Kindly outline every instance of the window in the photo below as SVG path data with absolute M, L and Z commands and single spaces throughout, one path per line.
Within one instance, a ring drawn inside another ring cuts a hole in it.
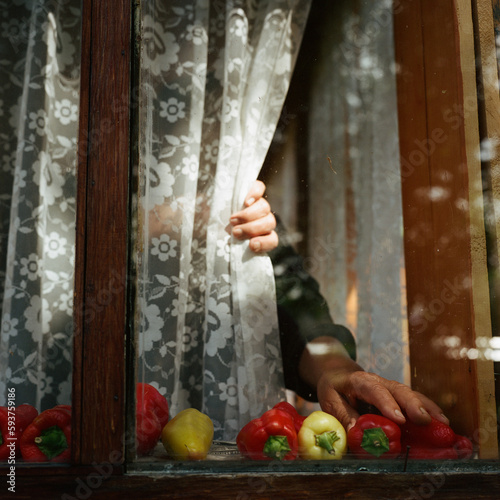
M 41 474 L 46 495 L 104 495 L 123 486 L 130 494 L 188 488 L 206 497 L 277 495 L 281 492 L 306 496 L 313 481 L 318 495 L 368 490 L 373 497 L 387 495 L 388 481 L 407 497 L 425 498 L 435 493 L 458 495 L 477 490 L 486 495 L 498 486 L 494 365 L 496 357 L 495 289 L 495 271 L 498 183 L 494 151 L 498 82 L 487 69 L 496 66 L 493 10 L 489 2 L 474 2 L 472 11 L 464 2 L 394 2 L 394 21 L 389 4 L 314 2 L 310 20 L 331 29 L 321 38 L 310 28 L 284 110 L 277 135 L 263 172 L 275 206 L 291 231 L 303 237 L 296 242 L 310 272 L 320 281 L 332 313 L 372 347 L 360 353 L 370 369 L 391 370 L 440 402 L 459 430 L 478 440 L 480 460 L 462 462 L 433 464 L 397 461 L 322 463 L 243 463 L 237 460 L 197 463 L 137 461 L 131 451 L 134 438 L 134 398 L 137 361 L 135 303 L 138 292 L 128 263 L 142 243 L 132 222 L 141 200 L 134 197 L 142 189 L 135 168 L 143 154 L 136 141 L 141 132 L 141 101 L 137 101 L 138 55 L 134 50 L 141 45 L 141 5 L 83 0 L 77 182 L 72 395 L 73 416 L 72 464 L 49 469 L 16 465 L 17 487 L 31 493 L 40 488 Z M 159 97 L 157 110 L 164 120 L 182 114 L 182 106 Z M 149 242 L 159 261 L 162 249 L 173 249 L 159 235 Z M 386 313 L 391 319 L 387 338 L 375 338 Z M 361 249 L 351 244 L 368 230 L 371 236 Z M 332 254 L 346 262 L 344 269 L 330 265 Z M 321 225 L 341 228 L 341 236 L 326 232 Z M 300 77 L 310 61 L 315 63 L 306 80 Z M 330 286 L 330 272 L 342 285 L 340 290 Z M 379 227 L 375 222 L 387 207 L 387 218 Z M 314 89 L 307 102 L 302 98 L 309 89 Z M 323 58 L 338 63 L 329 69 Z M 194 488 L 193 474 L 202 479 Z M 360 196 L 357 186 L 369 187 Z M 369 274 L 360 264 L 369 262 Z M 334 134 L 324 134 L 331 125 Z

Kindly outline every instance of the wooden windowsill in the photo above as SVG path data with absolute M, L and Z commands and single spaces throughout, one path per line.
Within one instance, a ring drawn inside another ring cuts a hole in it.
M 458 500 L 467 498 L 482 499 L 496 498 L 500 482 L 497 462 L 481 461 L 448 463 L 422 462 L 411 464 L 412 471 L 403 472 L 390 469 L 402 465 L 394 462 L 366 464 L 367 462 L 348 464 L 341 463 L 337 464 L 312 462 L 305 464 L 256 463 L 246 464 L 238 471 L 235 462 L 226 468 L 207 462 L 189 465 L 180 464 L 167 471 L 131 471 L 123 475 L 112 475 L 105 466 L 59 469 L 52 474 L 47 474 L 47 468 L 18 468 L 16 480 L 16 498 L 62 498 L 68 500 L 76 498 L 104 499 L 108 500 L 137 497 L 151 499 L 164 498 L 243 499 L 308 498 L 393 499 L 421 499 L 425 498 Z M 39 471 L 44 471 L 42 483 Z

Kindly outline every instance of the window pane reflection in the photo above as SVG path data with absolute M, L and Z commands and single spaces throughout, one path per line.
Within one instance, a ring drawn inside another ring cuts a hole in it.
M 0 405 L 30 404 L 39 412 L 71 402 L 74 256 L 76 183 L 76 146 L 79 110 L 80 62 L 80 1 L 0 2 L 0 140 L 2 145 L 0 175 L 0 298 L 2 319 L 0 355 Z

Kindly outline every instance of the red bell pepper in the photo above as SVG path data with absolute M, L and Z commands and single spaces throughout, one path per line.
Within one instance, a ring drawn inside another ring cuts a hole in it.
M 457 435 L 457 438 L 454 444 L 454 447 L 457 452 L 459 458 L 464 459 L 471 458 L 473 454 L 473 445 L 471 440 L 465 436 Z
M 55 405 L 54 409 L 60 409 L 69 412 L 70 414 L 72 413 L 72 409 L 71 405 L 69 405 L 65 404 Z
M 66 462 L 70 460 L 71 446 L 71 414 L 67 409 L 55 407 L 44 411 L 39 414 L 24 431 L 20 440 L 20 449 L 23 459 L 30 462 Z
M 136 383 L 136 451 L 139 456 L 146 455 L 153 451 L 160 438 L 162 430 L 168 421 L 169 417 L 169 408 L 167 400 L 156 388 L 149 384 L 143 383 Z
M 410 445 L 411 446 L 416 446 L 438 448 L 443 448 L 452 447 L 456 440 L 456 435 L 450 426 L 443 423 L 432 417 L 430 424 L 424 425 L 417 424 L 407 419 L 405 423 L 401 425 L 402 446 Z
M 38 414 L 38 411 L 32 405 L 26 404 L 22 404 L 15 408 L 13 407 L 0 407 L 0 460 L 6 460 L 10 455 L 10 448 L 6 446 L 13 441 L 15 444 L 15 453 L 19 454 L 19 440 L 24 430 Z M 11 420 L 9 426 L 9 415 Z
M 21 435 L 24 430 L 38 415 L 37 409 L 33 406 L 25 403 L 20 405 L 16 407 L 16 425 Z
M 395 458 L 401 453 L 401 432 L 399 426 L 394 422 L 384 416 L 373 414 L 364 414 L 358 418 L 355 425 L 348 430 L 347 437 L 348 446 L 351 453 L 358 458 Z
M 253 419 L 242 428 L 237 437 L 236 441 L 239 451 L 246 457 L 255 460 L 270 460 L 274 459 L 285 460 L 292 460 L 296 459 L 298 451 L 298 440 L 296 431 L 294 421 L 291 415 L 285 411 L 274 408 L 267 411 L 259 418 Z
M 285 411 L 291 415 L 293 419 L 295 427 L 297 433 L 299 432 L 306 417 L 307 416 L 300 415 L 294 406 L 286 401 L 282 401 L 274 406 L 273 408 L 278 409 Z
M 136 453 L 140 456 L 148 455 L 153 451 L 157 444 L 161 435 L 162 429 L 160 422 L 154 413 L 150 413 L 142 409 L 136 409 Z
M 458 459 L 458 454 L 456 449 L 452 447 L 447 447 L 443 448 L 417 445 L 407 445 L 408 459 L 425 460 Z
M 16 409 L 16 418 L 17 442 L 17 446 L 16 450 L 19 455 L 20 453 L 20 439 L 25 430 L 32 422 L 38 415 L 38 410 L 30 404 L 20 404 Z
M 162 428 L 165 426 L 169 418 L 169 406 L 166 398 L 152 385 L 145 383 L 136 383 L 136 407 L 142 411 L 156 414 Z
M 419 425 L 408 420 L 401 426 L 402 438 L 402 448 L 408 450 L 408 459 L 447 459 L 470 458 L 473 452 L 472 442 L 467 437 L 457 435 L 450 426 L 432 417 L 431 423 L 424 425 Z
M 8 444 L 10 444 L 10 437 L 14 438 L 16 436 L 10 436 L 10 431 L 8 419 L 8 408 L 2 405 L 0 408 L 0 461 L 5 461 L 9 457 L 10 451 Z

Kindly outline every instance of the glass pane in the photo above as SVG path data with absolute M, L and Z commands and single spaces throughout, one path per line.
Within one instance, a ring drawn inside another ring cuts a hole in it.
M 277 0 L 252 6 L 199 2 L 149 2 L 143 5 L 141 88 L 140 187 L 139 209 L 141 219 L 139 281 L 138 381 L 152 384 L 168 399 L 172 416 L 190 407 L 211 415 L 216 439 L 233 441 L 241 425 L 271 406 L 277 394 L 285 397 L 271 262 L 267 256 L 251 258 L 247 243 L 232 239 L 227 229 L 231 214 L 240 208 L 263 163 L 279 117 L 310 2 L 298 1 L 294 7 Z
M 478 129 L 480 107 L 472 74 L 475 70 L 472 12 L 451 2 L 439 6 L 446 22 L 437 28 L 431 7 L 422 7 L 415 32 L 405 31 L 403 18 L 415 7 L 391 2 L 277 2 L 246 3 L 151 1 L 142 10 L 139 191 L 138 195 L 137 308 L 137 429 L 140 460 L 160 469 L 173 460 L 200 459 L 252 463 L 248 426 L 276 404 L 289 402 L 302 417 L 333 414 L 338 420 L 333 441 L 336 449 L 361 413 L 382 425 L 381 413 L 403 438 L 395 448 L 376 450 L 383 458 L 442 459 L 496 458 L 495 343 L 488 302 L 488 267 L 481 251 L 488 252 L 483 221 L 495 212 L 483 201 Z M 267 185 L 266 196 L 277 219 L 278 247 L 264 254 L 253 253 L 248 239 L 239 240 L 229 220 L 236 211 L 240 220 L 245 198 L 257 176 Z M 358 459 L 374 458 L 361 444 L 310 456 L 300 430 L 291 450 L 297 468 L 307 469 L 305 458 L 346 458 L 340 462 L 346 468 L 359 466 Z M 174 440 L 181 416 L 214 429 L 202 453 L 189 456 L 187 443 Z M 449 444 L 418 443 L 415 437 L 436 427 L 447 430 Z M 448 52 L 442 58 L 430 53 L 433 42 Z M 475 110 L 465 116 L 464 104 Z M 462 65 L 448 64 L 458 56 Z
M 0 60 L 1 69 L 0 84 L 0 134 L 2 145 L 0 176 L 0 295 L 2 319 L 0 357 L 0 404 L 8 409 L 8 415 L 2 412 L 2 448 L 6 446 L 13 429 L 20 436 L 23 429 L 30 433 L 32 442 L 19 445 L 21 440 L 17 440 L 17 459 L 28 461 L 69 461 L 70 415 L 72 368 L 73 295 L 76 185 L 76 145 L 79 110 L 81 1 L 1 1 Z M 34 416 L 58 405 L 68 405 L 57 410 L 66 414 L 59 423 L 65 427 L 46 432 L 46 428 L 56 426 L 56 418 L 49 418 L 38 429 L 26 428 Z M 44 444 L 52 437 L 57 443 Z M 0 458 L 12 457 L 10 453 Z

